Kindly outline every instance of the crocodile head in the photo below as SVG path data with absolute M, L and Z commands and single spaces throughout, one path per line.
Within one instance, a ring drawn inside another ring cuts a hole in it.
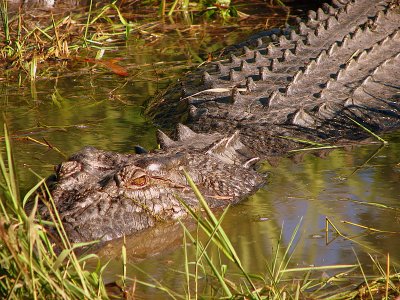
M 240 141 L 238 133 L 228 136 L 217 134 L 197 134 L 184 125 L 177 125 L 176 142 L 159 130 L 158 139 L 161 149 L 150 152 L 140 150 L 135 154 L 123 154 L 108 152 L 87 147 L 57 167 L 51 189 L 51 193 L 68 235 L 72 241 L 109 240 L 153 226 L 158 221 L 176 219 L 185 215 L 186 211 L 177 198 L 182 199 L 186 204 L 195 209 L 200 205 L 188 184 L 184 172 L 185 170 L 196 184 L 211 208 L 223 207 L 236 202 L 253 192 L 255 188 L 263 183 L 264 178 L 255 171 L 253 166 L 257 159 Z M 47 210 L 42 208 L 42 215 L 48 216 Z

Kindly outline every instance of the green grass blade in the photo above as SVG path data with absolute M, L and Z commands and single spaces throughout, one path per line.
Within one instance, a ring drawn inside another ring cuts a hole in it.
M 99 299 L 98 294 L 103 299 L 108 299 L 101 274 L 84 269 L 85 260 L 95 258 L 93 254 L 78 259 L 73 251 L 78 247 L 91 243 L 69 245 L 60 219 L 55 217 L 52 222 L 48 221 L 42 222 L 37 214 L 39 199 L 39 194 L 35 195 L 36 190 L 43 186 L 43 191 L 51 198 L 44 179 L 40 179 L 38 183 L 24 195 L 22 200 L 20 196 L 14 163 L 12 155 L 12 149 L 7 128 L 5 126 L 5 145 L 7 160 L 0 156 L 1 181 L 6 183 L 0 185 L 1 204 L 0 217 L 0 263 L 7 266 L 2 272 L 0 283 L 0 298 L 27 299 Z M 64 248 L 61 244 L 58 256 L 55 252 L 53 243 L 49 238 L 45 226 L 55 226 L 61 234 L 59 239 L 64 240 Z M 33 203 L 28 216 L 23 207 L 31 198 Z
M 281 270 L 280 272 L 283 273 L 302 272 L 312 271 L 323 270 L 341 269 L 346 268 L 353 268 L 359 266 L 356 264 L 345 264 L 341 265 L 330 265 L 326 266 L 310 267 L 293 268 Z
M 193 243 L 198 247 L 199 247 L 200 251 L 203 252 L 203 256 L 205 259 L 209 267 L 211 268 L 212 272 L 217 279 L 225 293 L 228 298 L 232 298 L 233 296 L 223 277 L 219 272 L 217 268 L 212 261 L 208 255 L 206 251 L 204 251 L 204 248 L 200 242 L 192 236 L 190 232 L 184 224 L 179 220 L 179 221 L 183 228 L 186 235 L 191 241 Z
M 364 126 L 360 123 L 348 116 L 346 117 L 353 122 L 358 126 L 368 133 L 374 137 L 378 140 L 382 142 L 383 144 L 387 144 L 388 142 L 370 130 Z
M 211 210 L 204 198 L 201 194 L 197 187 L 186 171 L 184 171 L 185 176 L 191 188 L 195 194 L 205 212 L 207 216 L 211 221 L 213 226 L 216 227 L 218 239 L 223 247 L 221 248 L 224 252 L 230 255 L 227 257 L 232 257 L 235 263 L 245 277 L 248 282 L 252 287 L 256 294 L 256 298 L 258 299 L 262 298 L 258 294 L 255 286 L 247 272 L 245 271 L 239 258 L 233 246 L 225 232 L 219 224 L 218 220 L 214 214 Z
M 283 136 L 276 136 L 280 138 L 289 140 L 294 141 L 300 143 L 307 144 L 312 146 L 323 147 L 327 147 L 330 145 L 323 144 L 308 140 L 296 138 L 295 137 Z

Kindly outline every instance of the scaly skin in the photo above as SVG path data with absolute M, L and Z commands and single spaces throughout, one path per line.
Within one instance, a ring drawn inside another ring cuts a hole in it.
M 68 161 L 61 164 L 57 169 L 56 180 L 53 184 L 52 195 L 70 238 L 74 241 L 85 241 L 97 239 L 108 240 L 153 226 L 158 221 L 176 219 L 186 214 L 185 209 L 177 199 L 177 195 L 195 210 L 200 206 L 187 183 L 183 170 L 191 176 L 212 208 L 225 207 L 229 204 L 235 203 L 249 195 L 264 182 L 264 178 L 251 167 L 258 159 L 250 155 L 251 151 L 240 142 L 238 133 L 226 138 L 218 134 L 206 135 L 195 133 L 183 125 L 178 125 L 178 141 L 174 142 L 160 131 L 158 137 L 162 150 L 147 153 L 127 155 L 103 151 L 88 147 L 71 157 Z M 43 210 L 45 217 L 47 212 Z
M 148 112 L 161 127 L 183 122 L 198 132 L 233 132 L 240 129 L 242 143 L 252 148 L 261 158 L 284 153 L 298 145 L 281 139 L 283 135 L 325 142 L 332 142 L 345 139 L 360 139 L 368 134 L 351 121 L 348 116 L 375 131 L 386 130 L 398 126 L 399 120 L 398 100 L 400 71 L 400 18 L 398 2 L 386 1 L 357 0 L 339 4 L 337 10 L 327 4 L 316 12 L 309 12 L 309 21 L 300 23 L 296 30 L 284 30 L 289 34 L 272 37 L 272 44 L 259 39 L 252 50 L 246 47 L 240 57 L 232 55 L 229 61 L 221 61 L 210 64 L 183 79 L 160 98 L 150 104 Z
M 177 128 L 177 141 L 173 141 L 160 131 L 157 136 L 162 150 L 139 154 L 121 154 L 86 148 L 58 167 L 52 194 L 68 233 L 73 241 L 85 241 L 95 239 L 108 240 L 152 226 L 158 221 L 174 219 L 185 215 L 185 210 L 176 198 L 177 194 L 193 208 L 197 208 L 198 204 L 183 175 L 183 169 L 193 178 L 211 207 L 222 207 L 239 201 L 257 190 L 265 179 L 254 170 L 253 165 L 257 160 L 283 154 L 289 150 L 305 146 L 287 137 L 331 143 L 364 138 L 368 134 L 351 120 L 354 120 L 377 132 L 399 127 L 400 35 L 399 1 L 344 0 L 310 13 L 306 23 L 301 22 L 296 30 L 284 31 L 288 34 L 256 40 L 253 51 L 245 46 L 241 57 L 231 55 L 230 60 L 211 63 L 187 76 L 148 106 L 148 113 L 162 126 L 184 122 L 194 130 L 179 124 Z

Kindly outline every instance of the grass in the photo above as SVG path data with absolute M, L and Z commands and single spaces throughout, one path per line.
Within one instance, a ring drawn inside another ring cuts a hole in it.
M 96 256 L 76 257 L 73 250 L 82 245 L 73 245 L 69 243 L 56 212 L 54 212 L 52 221 L 45 223 L 36 217 L 38 197 L 35 193 L 37 188 L 43 185 L 43 180 L 24 195 L 20 196 L 8 133 L 6 129 L 5 158 L 0 157 L 0 167 L 2 172 L 0 227 L 0 297 L 5 299 L 10 298 L 38 298 L 92 299 L 107 298 L 101 275 L 106 267 L 98 265 L 96 270 L 85 270 L 85 261 Z M 323 281 L 311 277 L 313 272 L 322 270 L 354 267 L 344 265 L 303 268 L 290 268 L 289 266 L 300 224 L 295 229 L 288 245 L 285 249 L 281 238 L 279 240 L 273 256 L 266 266 L 266 273 L 262 275 L 250 274 L 244 267 L 229 238 L 221 227 L 228 208 L 218 217 L 209 208 L 195 186 L 191 184 L 206 214 L 200 214 L 192 210 L 188 212 L 198 222 L 198 230 L 194 233 L 190 231 L 182 224 L 184 231 L 184 245 L 183 268 L 186 287 L 186 294 L 180 294 L 156 281 L 138 283 L 162 290 L 171 298 L 196 298 L 209 296 L 202 293 L 201 287 L 205 284 L 212 286 L 213 296 L 224 298 L 287 299 L 300 299 L 312 289 L 321 289 L 336 281 L 340 274 Z M 17 28 L 10 28 L 6 1 L 1 1 L 1 13 L 4 38 L 4 46 L 2 54 L 14 64 L 23 66 L 32 82 L 38 78 L 38 61 L 44 58 L 55 57 L 69 57 L 74 50 L 76 54 L 85 47 L 104 52 L 105 47 L 110 46 L 106 40 L 116 36 L 122 40 L 126 39 L 135 26 L 126 21 L 118 7 L 113 3 L 100 9 L 93 9 L 91 4 L 88 15 L 77 18 L 84 27 L 74 27 L 77 33 L 83 29 L 85 33 L 69 39 L 62 32 L 62 26 L 70 19 L 64 18 L 56 20 L 52 17 L 50 25 L 24 31 L 24 16 L 20 15 L 13 21 Z M 398 294 L 396 283 L 399 277 L 398 273 L 391 274 L 389 268 L 390 260 L 388 255 L 386 266 L 382 266 L 375 258 L 371 257 L 379 272 L 380 278 L 371 280 L 364 275 L 365 283 L 356 290 L 345 291 L 339 296 L 348 299 L 366 294 L 371 296 L 378 290 L 384 291 L 384 297 L 388 298 L 392 294 Z M 61 240 L 61 250 L 55 251 L 44 225 L 54 228 Z M 122 249 L 122 290 L 129 290 L 126 271 L 126 244 Z M 24 206 L 29 198 L 34 198 L 34 205 L 31 213 L 25 213 Z M 213 247 L 218 247 L 221 259 L 215 260 L 208 251 Z M 43 49 L 30 57 L 29 50 L 36 44 L 42 45 Z M 174 1 L 173 4 L 183 3 L 180 9 L 189 11 L 189 1 Z M 288 279 L 287 274 L 296 274 L 300 273 L 304 274 L 301 280 Z M 232 261 L 237 270 L 229 270 L 223 259 Z M 55 92 L 51 99 L 57 105 L 61 103 L 59 94 Z M 178 6 L 168 8 L 168 15 L 178 12 Z M 232 281 L 238 271 L 239 280 Z M 331 299 L 338 299 L 339 295 L 330 295 Z M 201 235 L 206 235 L 206 240 L 199 239 Z M 314 145 L 309 141 L 304 141 L 305 144 Z M 363 272 L 360 262 L 357 267 Z M 12 42 L 10 36 L 17 38 Z M 316 142 L 315 146 L 324 147 Z M 205 282 L 205 277 L 212 280 Z
M 363 130 L 373 137 L 375 138 L 383 144 L 386 145 L 388 144 L 388 142 L 378 135 L 363 125 L 352 118 L 348 117 L 346 117 L 358 126 Z
M 173 32 L 177 31 L 182 35 L 196 31 L 199 36 L 203 35 L 204 25 L 208 28 L 212 28 L 216 35 L 235 26 L 247 31 L 254 27 L 254 21 L 248 20 L 247 15 L 238 11 L 236 7 L 250 7 L 255 3 L 265 7 L 265 2 L 260 0 L 248 2 L 242 0 L 238 1 L 233 5 L 230 0 L 206 0 L 190 1 L 186 0 L 160 1 L 151 0 L 141 1 L 132 0 L 107 2 L 103 1 L 88 1 L 88 7 L 78 6 L 68 10 L 61 6 L 51 11 L 41 10 L 32 10 L 24 5 L 19 9 L 11 9 L 6 0 L 0 0 L 0 65 L 5 71 L 1 79 L 14 80 L 17 76 L 20 85 L 46 78 L 47 79 L 62 76 L 62 72 L 71 72 L 69 65 L 76 67 L 75 62 L 81 62 L 91 66 L 92 62 L 118 75 L 127 76 L 126 72 L 117 72 L 117 65 L 108 61 L 108 57 L 113 57 L 116 49 L 122 48 L 127 49 L 132 43 L 143 44 L 147 43 L 153 45 L 157 42 L 162 43 L 167 31 Z M 281 26 L 287 16 L 280 19 L 275 16 L 266 19 L 256 14 L 253 18 L 259 20 L 258 26 Z M 198 55 L 194 53 L 190 54 L 196 62 L 200 63 L 207 59 L 207 53 L 215 51 L 215 49 L 208 49 L 206 54 Z M 282 10 L 279 1 L 270 1 L 268 5 L 273 8 Z M 93 59 L 99 51 L 106 52 L 105 56 L 100 59 Z M 241 23 L 236 20 L 232 16 L 239 16 Z M 210 18 L 219 20 L 210 22 Z M 273 6 L 276 2 L 279 6 Z
M 289 136 L 278 136 L 276 137 L 288 140 L 301 144 L 309 145 L 310 147 L 291 150 L 288 152 L 291 153 L 307 151 L 314 151 L 332 149 L 336 149 L 345 147 L 347 145 L 340 145 L 324 144 L 310 140 L 305 139 L 301 139 Z M 379 141 L 382 145 L 382 146 L 387 145 L 388 145 L 388 141 L 387 141 L 377 134 L 349 116 L 347 116 L 347 118 L 363 131 L 364 131 L 372 137 Z
M 88 260 L 97 258 L 92 254 L 78 258 L 73 251 L 84 244 L 77 244 L 71 245 L 63 229 L 62 224 L 56 212 L 52 214 L 52 221 L 41 221 L 37 216 L 39 196 L 36 192 L 41 186 L 45 186 L 43 179 L 22 197 L 19 190 L 12 150 L 7 128 L 5 126 L 5 151 L 0 154 L 0 169 L 1 173 L 0 188 L 0 266 L 0 299 L 108 299 L 102 277 L 102 273 L 105 267 L 98 263 L 96 269 L 92 271 L 85 269 L 85 265 Z M 50 240 L 47 228 L 53 228 L 59 240 L 56 252 L 54 241 Z M 34 203 L 30 212 L 26 212 L 25 206 L 30 198 Z M 54 205 L 50 197 L 50 204 Z
M 48 14 L 34 14 L 36 19 L 32 21 L 32 15 L 21 10 L 11 13 L 8 8 L 6 0 L 1 0 L 0 9 L 2 32 L 0 32 L 0 63 L 6 67 L 8 73 L 15 71 L 24 71 L 31 82 L 35 81 L 40 75 L 39 63 L 55 60 L 63 61 L 68 60 L 75 60 L 77 55 L 83 52 L 88 56 L 94 56 L 98 50 L 109 50 L 126 41 L 132 29 L 140 30 L 140 26 L 135 23 L 127 22 L 115 1 L 98 8 L 94 8 L 94 3 L 90 2 L 89 12 L 84 12 L 83 7 L 78 7 L 73 11 L 58 12 L 57 16 L 51 14 L 49 19 Z
M 298 236 L 301 223 L 297 224 L 287 245 L 283 245 L 282 231 L 272 256 L 265 264 L 266 273 L 262 275 L 252 274 L 245 270 L 229 238 L 222 228 L 222 224 L 229 207 L 218 216 L 211 211 L 203 197 L 189 176 L 185 175 L 200 204 L 199 210 L 195 211 L 189 207 L 181 200 L 181 204 L 185 206 L 189 214 L 197 222 L 197 231 L 190 230 L 181 222 L 184 231 L 183 242 L 182 274 L 185 284 L 184 293 L 180 293 L 171 289 L 147 273 L 148 281 L 129 279 L 135 283 L 157 289 L 172 299 L 195 299 L 202 298 L 225 299 L 365 299 L 369 295 L 372 300 L 378 291 L 387 298 L 399 295 L 398 283 L 400 274 L 395 272 L 390 275 L 389 258 L 387 258 L 386 266 L 382 266 L 379 261 L 370 255 L 373 263 L 379 271 L 379 278 L 373 278 L 366 275 L 359 260 L 357 264 L 347 265 L 340 264 L 336 265 L 295 268 L 290 268 L 291 259 L 296 247 L 295 241 Z M 329 271 L 337 271 L 335 275 L 326 278 L 320 277 L 316 274 Z M 360 281 L 359 273 L 364 281 L 355 290 L 350 283 L 355 280 Z M 233 271 L 223 262 L 227 260 L 233 262 Z M 215 258 L 213 249 L 217 248 L 219 255 Z M 346 237 L 343 233 L 336 231 L 339 236 Z M 327 224 L 335 226 L 327 219 Z M 141 269 L 135 268 L 140 272 L 144 273 Z
M 9 20 L 8 17 L 8 4 L 7 0 L 1 0 L 0 5 L 0 13 L 1 23 L 4 34 L 4 41 L 6 45 L 10 42 Z
M 161 0 L 159 7 L 159 11 L 161 15 L 171 16 L 178 13 L 184 13 L 186 14 L 196 12 L 202 14 L 208 18 L 216 16 L 222 17 L 225 20 L 229 19 L 229 18 L 238 16 L 238 12 L 235 6 L 231 2 L 230 0 L 201 0 L 197 1 L 181 0 L 174 0 L 169 3 L 165 0 Z
M 94 1 L 90 1 L 87 11 L 82 7 L 76 7 L 71 11 L 54 11 L 56 15 L 44 13 L 35 13 L 32 20 L 32 14 L 21 9 L 15 12 L 10 12 L 9 7 L 6 0 L 0 0 L 0 18 L 1 22 L 0 41 L 0 65 L 9 73 L 13 71 L 23 71 L 31 81 L 35 81 L 41 74 L 40 69 L 45 67 L 39 65 L 44 62 L 57 60 L 61 61 L 72 60 L 82 55 L 93 57 L 98 50 L 111 51 L 124 44 L 134 33 L 142 39 L 148 34 L 153 42 L 156 35 L 152 33 L 152 27 L 163 26 L 165 20 L 159 16 L 154 16 L 159 4 L 161 14 L 171 16 L 180 13 L 202 14 L 207 18 L 217 15 L 226 19 L 232 16 L 237 16 L 237 10 L 227 0 L 189 2 L 188 0 L 176 0 L 172 2 L 145 1 L 150 7 L 134 1 L 125 1 L 121 3 L 116 1 L 100 6 Z M 135 14 L 140 13 L 140 9 L 145 10 L 148 18 L 154 18 L 153 24 L 140 24 L 135 21 L 137 17 Z
M 388 254 L 384 265 L 370 255 L 378 274 L 374 279 L 366 275 L 360 262 L 355 265 L 338 265 L 298 268 L 290 268 L 291 259 L 296 247 L 296 242 L 301 224 L 296 226 L 287 245 L 283 245 L 282 231 L 272 256 L 265 264 L 265 274 L 251 274 L 244 267 L 237 252 L 222 226 L 223 221 L 229 207 L 217 216 L 210 208 L 190 177 L 186 174 L 188 182 L 200 204 L 199 210 L 195 211 L 181 201 L 197 224 L 197 230 L 191 231 L 181 222 L 184 233 L 183 242 L 182 272 L 185 284 L 184 292 L 174 291 L 150 275 L 147 281 L 127 278 L 127 249 L 124 241 L 121 253 L 122 263 L 120 288 L 125 298 L 134 297 L 137 284 L 160 290 L 172 299 L 194 299 L 210 297 L 214 299 L 300 299 L 308 298 L 319 299 L 372 299 L 378 294 L 385 299 L 393 299 L 400 294 L 399 285 L 400 274 L 391 265 Z M 70 244 L 57 212 L 52 208 L 51 221 L 42 221 L 37 214 L 39 198 L 38 190 L 44 186 L 44 193 L 49 193 L 42 179 L 24 195 L 20 194 L 11 144 L 7 128 L 5 127 L 4 149 L 0 156 L 0 169 L 1 173 L 0 188 L 0 273 L 0 299 L 108 299 L 102 275 L 107 265 L 102 265 L 98 262 L 94 271 L 84 268 L 88 260 L 98 259 L 94 254 L 77 257 L 74 250 L 88 244 Z M 333 292 L 328 289 L 334 286 L 340 286 L 349 281 L 349 271 L 361 273 L 364 282 L 355 289 L 350 287 Z M 323 278 L 314 275 L 322 271 L 346 269 L 328 278 Z M 350 238 L 343 233 L 327 218 L 327 233 L 329 225 L 333 228 L 335 234 L 343 238 Z M 384 231 L 349 222 L 345 224 L 376 232 Z M 49 236 L 49 228 L 59 241 L 56 246 Z M 33 204 L 29 213 L 25 210 L 29 199 Z M 55 207 L 50 196 L 49 208 Z M 233 262 L 228 269 L 227 260 Z M 213 255 L 218 248 L 218 256 Z

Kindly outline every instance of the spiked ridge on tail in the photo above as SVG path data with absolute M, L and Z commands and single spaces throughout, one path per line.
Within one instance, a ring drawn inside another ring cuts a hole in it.
M 389 0 L 376 1 L 358 0 L 354 1 L 335 1 L 332 6 L 325 4 L 315 12 L 311 11 L 306 21 L 300 22 L 297 30 L 285 31 L 285 34 L 271 36 L 272 43 L 258 40 L 254 49 L 244 48 L 241 56 L 231 55 L 230 61 L 220 61 L 205 67 L 209 81 L 213 81 L 213 88 L 226 92 L 208 93 L 206 86 L 197 83 L 197 71 L 179 83 L 187 89 L 186 99 L 177 100 L 169 90 L 162 98 L 165 105 L 156 106 L 150 113 L 158 124 L 173 123 L 173 119 L 165 118 L 165 115 L 173 116 L 172 111 L 177 103 L 188 102 L 191 106 L 188 111 L 188 126 L 198 132 L 226 132 L 233 133 L 238 130 L 242 136 L 242 141 L 262 158 L 283 153 L 299 145 L 288 141 L 281 141 L 275 137 L 284 135 L 301 137 L 318 141 L 329 138 L 330 141 L 345 139 L 358 139 L 365 136 L 364 131 L 349 120 L 348 115 L 374 130 L 384 130 L 399 126 L 398 94 L 399 90 L 400 16 L 398 2 Z
M 253 165 L 260 159 L 266 159 L 272 164 L 276 163 L 279 155 L 300 146 L 292 137 L 317 141 L 364 138 L 366 133 L 351 120 L 377 130 L 398 128 L 400 124 L 399 94 L 400 90 L 400 10 L 398 1 L 386 0 L 333 0 L 333 6 L 326 4 L 316 11 L 310 11 L 306 21 L 300 21 L 296 30 L 285 30 L 280 34 L 260 34 L 256 40 L 247 43 L 241 54 L 231 54 L 229 59 L 208 64 L 187 76 L 149 106 L 148 113 L 160 124 L 176 124 L 175 140 L 159 130 L 156 134 L 161 150 L 148 151 L 140 147 L 135 147 L 136 154 L 121 154 L 103 151 L 87 147 L 57 167 L 56 182 L 52 189 L 52 195 L 68 233 L 73 241 L 85 241 L 95 239 L 108 240 L 152 226 L 159 221 L 175 219 L 186 214 L 175 196 L 179 195 L 192 209 L 199 206 L 181 171 L 186 170 L 200 189 L 211 207 L 225 206 L 234 203 L 256 191 L 264 181 L 263 176 L 254 170 Z M 47 215 L 46 209 L 42 206 L 42 215 Z M 187 125 L 179 124 L 184 119 Z

